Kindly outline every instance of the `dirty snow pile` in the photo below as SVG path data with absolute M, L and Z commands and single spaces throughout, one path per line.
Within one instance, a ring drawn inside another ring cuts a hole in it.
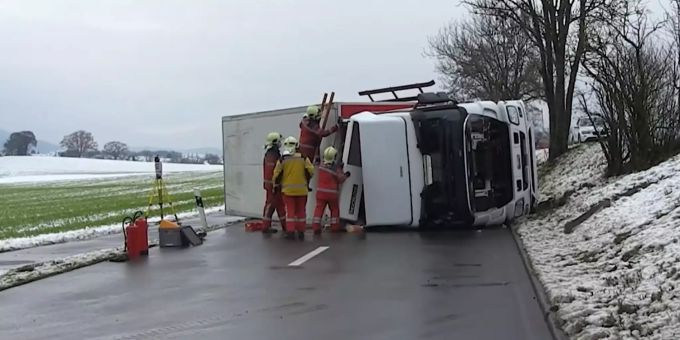
M 34 182 L 115 177 L 140 174 L 151 174 L 155 172 L 154 163 L 116 160 L 109 160 L 78 158 L 51 157 L 8 156 L 0 158 L 0 183 Z M 220 165 L 163 163 L 163 169 L 164 173 L 204 171 L 220 171 L 224 168 Z
M 22 249 L 40 246 L 62 243 L 71 241 L 84 240 L 90 239 L 111 234 L 122 233 L 122 224 L 108 225 L 55 233 L 43 234 L 29 237 L 13 238 L 0 240 L 0 252 L 12 251 Z M 205 213 L 208 214 L 224 211 L 224 205 L 220 206 L 205 208 Z M 189 217 L 197 216 L 199 212 L 193 211 L 178 213 L 177 216 L 181 219 Z M 159 222 L 160 217 L 153 217 L 148 219 L 150 224 Z M 229 218 L 227 222 L 235 222 L 244 219 L 240 217 Z
M 549 154 L 549 150 L 547 149 L 538 149 L 540 150 L 536 150 L 535 155 L 536 155 L 537 163 L 539 165 L 547 161 Z
M 646 171 L 608 180 L 601 177 L 605 166 L 597 144 L 579 146 L 558 162 L 542 170 L 541 192 L 549 197 L 567 196 L 560 208 L 549 207 L 518 223 L 517 230 L 528 253 L 535 271 L 546 290 L 551 307 L 567 336 L 576 339 L 680 339 L 680 155 Z
M 12 269 L 0 274 L 0 291 L 40 279 L 62 273 L 108 260 L 122 255 L 123 251 L 121 248 L 110 248 L 71 256 L 61 259 L 23 266 L 18 268 Z

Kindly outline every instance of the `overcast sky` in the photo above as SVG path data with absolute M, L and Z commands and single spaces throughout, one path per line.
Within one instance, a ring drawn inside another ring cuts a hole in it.
M 412 0 L 168 1 L 113 1 L 89 0 L 59 1 L 1 0 L 0 5 L 0 129 L 11 131 L 30 129 L 41 139 L 57 142 L 66 134 L 78 129 L 91 130 L 100 145 L 115 138 L 131 145 L 180 148 L 221 145 L 221 116 L 301 105 L 320 100 L 323 91 L 335 91 L 337 100 L 356 100 L 358 90 L 436 79 L 433 60 L 422 56 L 428 37 L 452 19 L 462 17 L 464 12 L 456 0 Z

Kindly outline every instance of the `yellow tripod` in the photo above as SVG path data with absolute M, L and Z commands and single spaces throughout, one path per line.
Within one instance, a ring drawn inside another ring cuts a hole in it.
M 171 211 L 174 216 L 176 221 L 179 222 L 178 218 L 173 205 L 173 200 L 162 178 L 157 177 L 154 181 L 153 187 L 149 195 L 148 206 L 146 213 L 147 219 L 152 207 L 156 201 L 160 208 L 160 213 L 161 221 L 164 217 L 164 202 L 168 203 Z

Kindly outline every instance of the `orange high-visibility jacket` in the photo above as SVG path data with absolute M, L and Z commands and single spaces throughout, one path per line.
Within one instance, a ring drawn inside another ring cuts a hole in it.
M 338 198 L 339 187 L 347 178 L 340 167 L 336 167 L 331 165 L 326 165 L 324 164 L 318 168 L 318 178 L 316 199 L 325 199 L 332 200 Z
M 305 149 L 315 150 L 320 145 L 322 138 L 328 136 L 333 133 L 337 131 L 338 127 L 334 126 L 329 129 L 323 130 L 320 125 L 318 121 L 315 121 L 308 118 L 304 118 L 300 123 L 300 134 L 299 138 L 300 148 Z
M 280 153 L 277 147 L 272 147 L 267 150 L 263 159 L 263 188 L 266 190 L 273 190 L 277 187 L 273 179 L 273 174 L 276 163 L 280 158 Z
M 306 196 L 308 193 L 308 181 L 313 175 L 314 171 L 314 167 L 308 158 L 304 158 L 299 152 L 294 154 L 285 156 L 276 164 L 273 175 L 273 180 L 276 182 L 280 181 L 283 194 L 290 196 Z

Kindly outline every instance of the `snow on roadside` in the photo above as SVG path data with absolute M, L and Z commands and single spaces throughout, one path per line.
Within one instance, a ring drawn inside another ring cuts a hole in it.
M 591 186 L 595 186 L 604 183 L 604 171 L 606 164 L 606 160 L 598 143 L 588 143 L 579 145 L 552 163 L 545 163 L 539 169 L 539 200 L 543 201 L 553 198 L 557 198 L 570 191 L 576 191 L 584 187 Z
M 122 233 L 122 224 L 107 225 L 63 232 L 44 234 L 28 237 L 15 238 L 0 240 L 0 252 L 10 251 L 40 246 L 67 242 L 71 241 L 91 239 L 97 237 L 112 234 Z M 179 218 L 193 217 L 199 215 L 196 210 L 177 214 Z M 224 211 L 224 206 L 213 207 L 205 208 L 206 214 Z M 149 223 L 154 223 L 159 221 L 159 217 L 153 217 L 149 219 Z
M 680 156 L 645 171 L 605 181 L 601 176 L 605 167 L 596 145 L 580 147 L 568 154 L 543 175 L 541 192 L 554 197 L 570 190 L 574 191 L 564 206 L 548 212 L 541 212 L 520 222 L 517 229 L 539 279 L 547 291 L 548 297 L 567 335 L 575 339 L 623 339 L 627 338 L 680 339 Z M 609 202 L 569 233 L 565 233 L 565 224 L 601 202 Z
M 122 248 L 110 248 L 71 256 L 60 259 L 48 261 L 41 263 L 23 266 L 18 268 L 11 269 L 5 272 L 0 272 L 0 291 L 40 279 L 69 271 L 111 259 L 122 254 Z
M 547 161 L 549 154 L 549 150 L 547 149 L 539 149 L 534 153 L 536 154 L 537 164 L 539 164 L 539 165 Z

